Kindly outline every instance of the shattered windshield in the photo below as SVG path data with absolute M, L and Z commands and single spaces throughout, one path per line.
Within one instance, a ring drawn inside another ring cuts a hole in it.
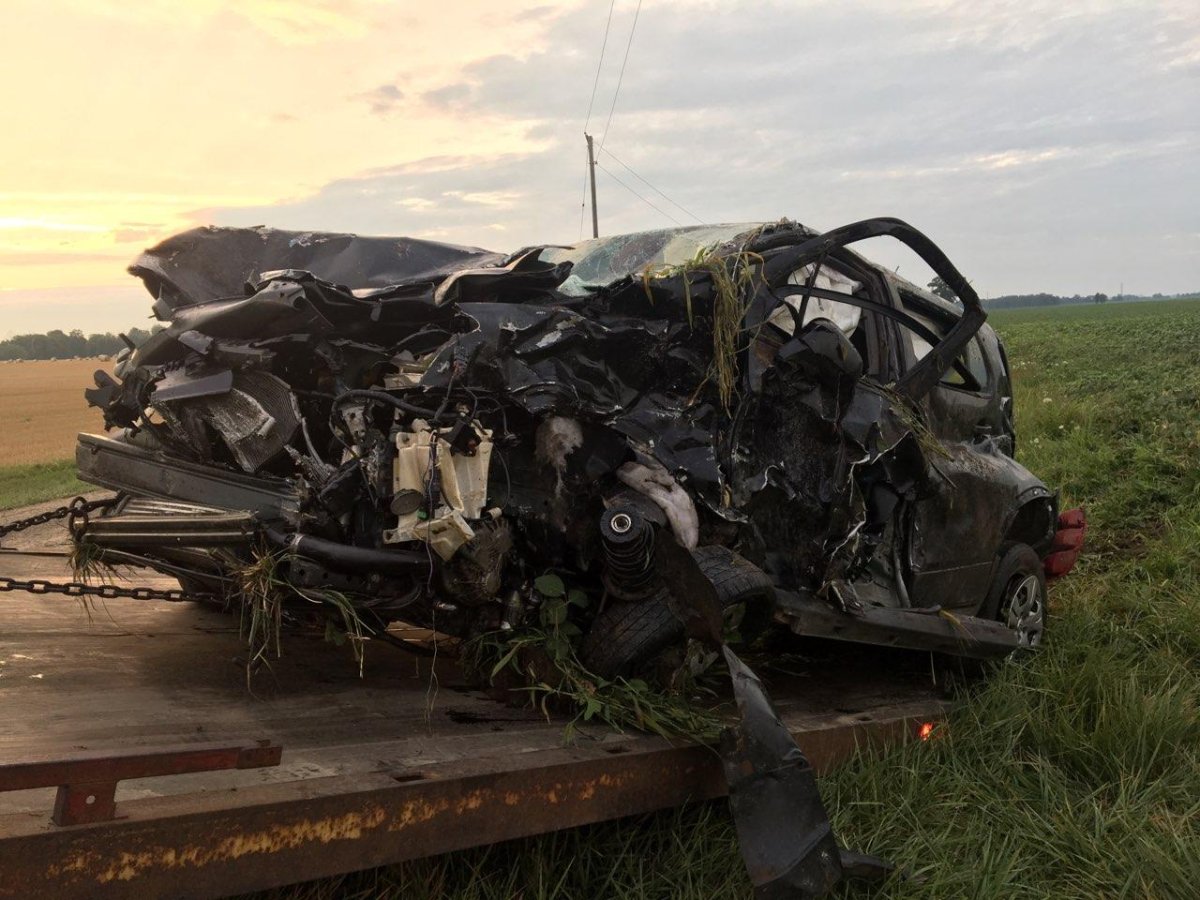
M 587 240 L 568 248 L 548 248 L 542 251 L 539 259 L 555 264 L 565 262 L 573 263 L 572 274 L 557 288 L 561 293 L 572 296 L 584 296 L 625 276 L 640 272 L 648 266 L 655 268 L 682 264 L 692 259 L 703 249 L 728 243 L 761 227 L 754 223 L 673 228 Z

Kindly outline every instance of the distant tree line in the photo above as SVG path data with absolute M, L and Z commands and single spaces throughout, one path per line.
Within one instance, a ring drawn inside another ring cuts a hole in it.
M 1046 293 L 1019 295 L 1005 295 L 984 300 L 985 307 L 992 309 L 1011 309 L 1063 305 L 1096 304 L 1108 303 L 1110 299 L 1119 302 L 1167 299 L 1200 299 L 1200 293 L 1194 292 L 1171 295 L 1156 293 L 1150 296 L 1123 294 L 1111 298 L 1106 294 L 1099 292 L 1091 295 L 1062 296 Z M 941 276 L 935 276 L 927 285 L 928 290 L 935 295 L 953 303 L 960 303 L 959 298 Z
M 1156 293 L 1150 296 L 1127 294 L 1110 297 L 1103 293 L 1084 295 L 1063 296 L 1046 293 L 1019 295 L 1006 295 L 985 300 L 985 307 L 992 309 L 1008 309 L 1050 306 L 1106 303 L 1111 300 L 1119 302 L 1171 299 L 1188 299 L 1200 296 L 1195 292 L 1167 295 Z
M 126 345 L 117 334 L 109 333 L 85 335 L 80 329 L 67 332 L 55 329 L 43 334 L 21 334 L 0 342 L 0 360 L 41 360 L 114 355 Z M 162 326 L 155 326 L 153 332 L 138 328 L 129 329 L 126 334 L 135 345 L 140 344 L 150 337 L 152 333 L 161 330 Z

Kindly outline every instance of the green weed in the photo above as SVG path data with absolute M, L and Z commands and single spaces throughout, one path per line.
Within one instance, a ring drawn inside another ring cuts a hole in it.
M 580 589 L 568 589 L 561 578 L 553 573 L 540 576 L 533 583 L 539 600 L 535 623 L 510 632 L 489 632 L 465 643 L 461 657 L 465 669 L 476 681 L 506 687 L 514 693 L 523 694 L 549 717 L 552 711 L 572 715 L 564 730 L 564 740 L 570 742 L 578 725 L 602 723 L 620 732 L 631 727 L 668 738 L 716 740 L 721 723 L 716 711 L 694 702 L 694 698 L 679 691 L 664 692 L 637 678 L 603 678 L 588 670 L 579 660 L 574 649 L 583 632 L 571 617 L 586 611 L 592 600 Z

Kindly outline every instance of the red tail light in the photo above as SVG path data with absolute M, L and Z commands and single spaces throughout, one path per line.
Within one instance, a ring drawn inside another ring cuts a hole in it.
M 1059 578 L 1069 573 L 1075 566 L 1078 556 L 1084 545 L 1087 527 L 1085 514 L 1083 508 L 1074 508 L 1061 513 L 1058 520 L 1058 526 L 1049 555 L 1045 559 L 1043 564 L 1047 579 Z

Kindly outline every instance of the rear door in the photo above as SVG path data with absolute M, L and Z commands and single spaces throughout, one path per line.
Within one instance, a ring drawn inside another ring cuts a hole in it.
M 972 609 L 981 603 L 990 583 L 998 525 L 1007 519 L 1012 493 L 1004 476 L 1007 466 L 994 439 L 1003 434 L 1005 419 L 999 391 L 1001 376 L 994 363 L 995 354 L 984 343 L 984 329 L 973 336 L 921 402 L 930 432 L 943 452 L 927 452 L 933 471 L 929 489 L 917 502 L 910 533 L 909 556 L 912 579 L 910 594 L 914 605 Z M 930 336 L 942 339 L 955 323 L 954 315 L 900 286 L 896 298 L 906 315 L 929 330 L 923 335 L 897 322 L 905 368 L 911 371 L 931 350 Z

